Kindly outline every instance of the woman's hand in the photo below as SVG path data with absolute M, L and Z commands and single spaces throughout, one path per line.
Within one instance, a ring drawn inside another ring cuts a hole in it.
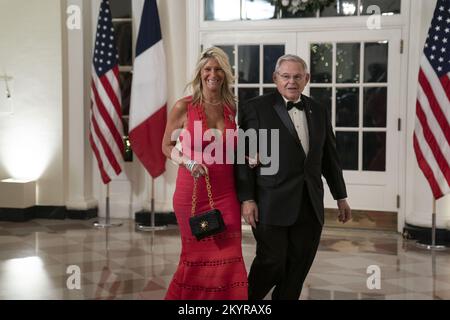
M 208 174 L 208 168 L 203 164 L 195 164 L 192 169 L 191 171 L 191 175 L 195 178 L 199 178 L 200 176 L 204 176 Z

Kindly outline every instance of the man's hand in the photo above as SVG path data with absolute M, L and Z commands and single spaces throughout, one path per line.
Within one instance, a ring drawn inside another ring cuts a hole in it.
M 347 202 L 346 199 L 340 199 L 342 200 L 337 200 L 337 204 L 339 212 L 338 216 L 338 220 L 343 223 L 345 223 L 350 220 L 351 220 L 352 216 L 350 207 Z
M 259 154 L 256 154 L 254 158 L 247 156 L 245 156 L 248 162 L 248 166 L 253 169 L 254 168 L 260 165 Z
M 242 215 L 244 218 L 244 220 L 254 228 L 256 228 L 256 222 L 258 222 L 258 208 L 256 202 L 252 200 L 248 200 L 250 201 L 244 201 L 241 206 L 241 211 Z

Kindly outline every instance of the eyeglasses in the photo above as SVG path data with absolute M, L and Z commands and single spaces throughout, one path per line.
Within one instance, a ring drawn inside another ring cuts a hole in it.
M 302 81 L 305 77 L 305 75 L 299 74 L 291 76 L 292 75 L 286 74 L 281 74 L 277 72 L 277 73 L 280 77 L 282 80 L 287 82 L 291 79 L 292 79 L 296 82 L 298 82 Z

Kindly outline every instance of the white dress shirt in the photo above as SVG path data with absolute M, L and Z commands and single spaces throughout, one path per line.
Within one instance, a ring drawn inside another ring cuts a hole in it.
M 306 115 L 304 110 L 302 111 L 296 108 L 292 108 L 292 109 L 288 111 L 290 117 L 293 123 L 298 136 L 301 142 L 304 151 L 307 156 L 309 149 L 309 138 L 308 125 Z M 285 101 L 285 105 L 287 105 L 288 100 L 283 97 L 284 101 Z M 296 101 L 293 102 L 296 103 L 300 102 L 300 98 Z

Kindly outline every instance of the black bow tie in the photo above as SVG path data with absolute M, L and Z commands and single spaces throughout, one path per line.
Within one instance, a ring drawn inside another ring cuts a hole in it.
M 293 101 L 288 101 L 286 106 L 288 111 L 295 107 L 296 108 L 301 111 L 304 110 L 304 104 L 300 101 L 296 103 L 292 102 Z

